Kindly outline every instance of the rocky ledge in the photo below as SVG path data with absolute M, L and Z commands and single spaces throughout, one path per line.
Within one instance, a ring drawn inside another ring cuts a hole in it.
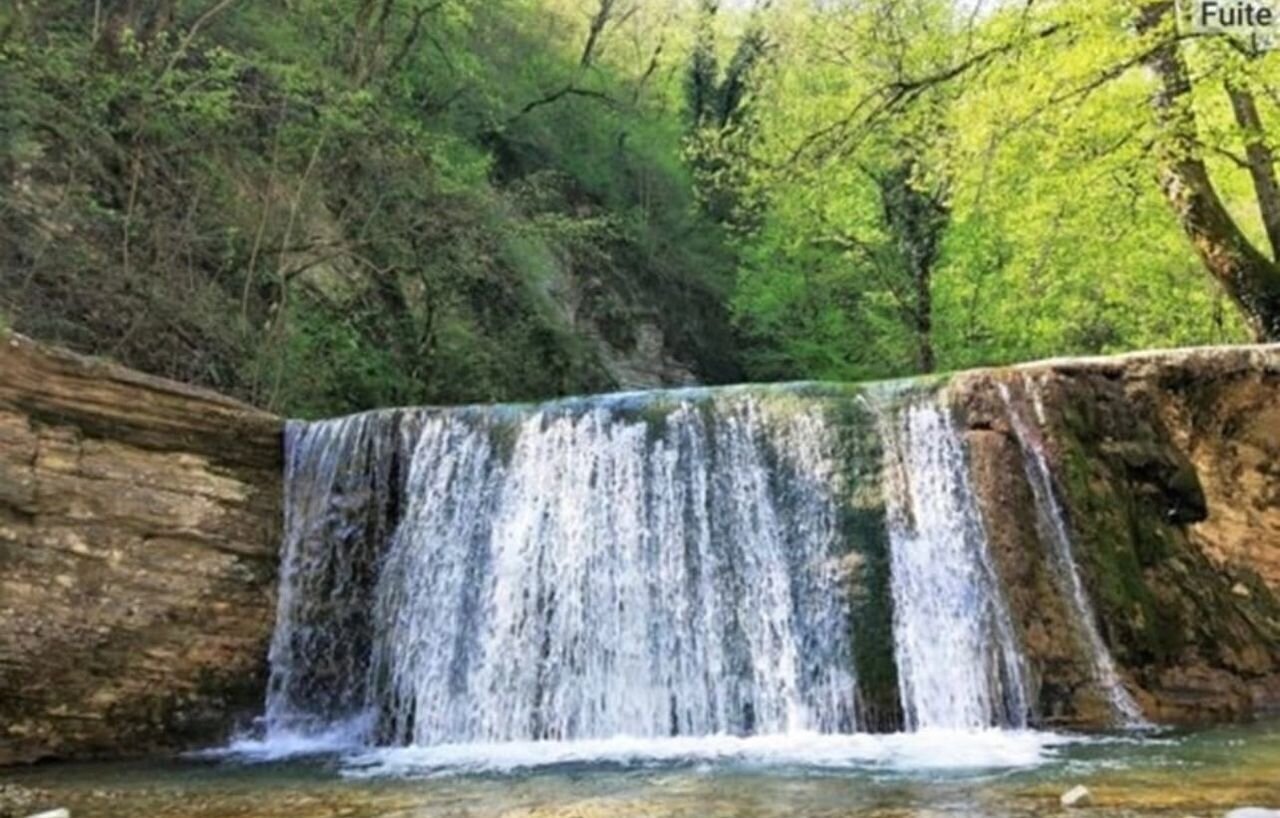
M 1052 487 L 1102 638 L 1119 668 L 1121 680 L 1151 721 L 1178 722 L 1234 719 L 1280 711 L 1280 443 L 1280 345 L 1179 350 L 1104 358 L 1054 360 L 1008 368 L 960 373 L 949 390 L 968 438 L 971 464 L 995 559 L 1001 572 L 1037 689 L 1041 717 L 1047 722 L 1098 726 L 1112 720 L 1108 701 L 1099 700 L 1085 646 L 1060 593 L 1055 594 L 1047 532 L 1028 477 L 1027 448 L 1039 449 L 1052 472 Z M 1023 434 L 1014 428 L 1014 417 L 1025 418 Z
M 260 708 L 266 650 L 273 627 L 276 554 L 280 522 L 282 421 L 216 394 L 133 372 L 115 365 L 43 347 L 19 336 L 0 336 L 0 764 L 55 758 L 135 755 L 216 741 Z

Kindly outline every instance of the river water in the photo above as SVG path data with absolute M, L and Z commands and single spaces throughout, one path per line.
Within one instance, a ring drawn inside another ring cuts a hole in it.
M 1005 731 L 898 734 L 842 744 L 800 739 L 751 747 L 749 741 L 721 740 L 721 746 L 661 746 L 664 742 L 615 747 L 612 755 L 599 746 L 542 742 L 538 747 L 473 748 L 416 758 L 408 750 L 380 755 L 357 750 L 264 761 L 246 744 L 237 752 L 178 759 L 165 763 L 61 764 L 3 771 L 0 782 L 44 790 L 43 804 L 69 807 L 73 816 L 240 818 L 429 818 L 449 816 L 520 818 L 742 818 L 866 816 L 1021 816 L 1071 813 L 1090 816 L 1215 816 L 1243 805 L 1280 807 L 1280 722 L 1189 732 L 1068 736 Z M 1078 783 L 1089 787 L 1094 798 L 1089 806 L 1067 810 L 1059 806 L 1059 794 Z

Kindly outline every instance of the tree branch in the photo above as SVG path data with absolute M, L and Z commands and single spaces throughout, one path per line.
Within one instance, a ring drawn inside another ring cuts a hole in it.
M 1203 158 L 1199 155 L 1196 117 L 1190 98 L 1193 85 L 1175 39 L 1164 39 L 1151 53 L 1148 65 L 1160 83 L 1151 101 L 1163 135 L 1157 147 L 1159 186 L 1204 266 L 1238 307 L 1258 341 L 1280 340 L 1280 268 L 1255 247 L 1228 211 L 1214 185 Z M 1173 0 L 1155 0 L 1142 6 L 1137 29 L 1142 36 L 1169 24 L 1174 12 Z
M 570 84 L 530 102 L 525 105 L 515 114 L 507 120 L 508 126 L 540 107 L 555 103 L 561 99 L 570 96 L 577 96 L 600 100 L 612 106 L 617 102 L 607 94 L 589 89 L 583 89 Z
M 1271 249 L 1273 260 L 1280 259 L 1280 187 L 1277 183 L 1272 149 L 1265 141 L 1261 119 L 1253 94 L 1244 86 L 1228 81 L 1226 88 L 1236 122 L 1244 134 L 1248 170 L 1253 184 L 1259 209 Z
M 1015 39 L 981 51 L 949 67 L 920 77 L 899 79 L 877 88 L 864 95 L 845 116 L 835 122 L 808 135 L 793 150 L 789 158 L 790 164 L 797 161 L 809 150 L 832 134 L 840 134 L 837 143 L 848 137 L 847 130 L 857 124 L 855 133 L 866 129 L 881 117 L 908 104 L 928 90 L 957 78 L 973 70 L 986 66 L 998 57 L 1021 47 L 1025 43 Z M 1055 23 L 1033 33 L 1030 41 L 1046 39 L 1068 28 L 1067 23 Z M 866 118 L 859 122 L 860 115 L 872 105 Z
M 161 80 L 171 71 L 186 52 L 203 26 L 239 0 L 220 0 L 207 10 L 195 20 L 163 69 L 157 76 L 154 85 L 158 86 Z

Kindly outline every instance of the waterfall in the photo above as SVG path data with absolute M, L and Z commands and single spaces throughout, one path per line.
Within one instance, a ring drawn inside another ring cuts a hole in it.
M 880 410 L 886 457 L 885 476 L 890 543 L 895 647 L 904 720 L 908 729 L 945 728 L 1025 727 L 1028 708 L 1022 676 L 1022 660 L 999 582 L 987 552 L 985 532 L 968 476 L 968 468 L 962 443 L 941 396 L 899 396 L 903 405 Z
M 429 746 L 519 741 L 837 733 L 864 731 L 855 656 L 874 665 L 877 702 L 898 696 L 906 729 L 1024 727 L 1027 713 L 1019 653 L 967 474 L 966 453 L 941 395 L 908 390 L 867 410 L 865 389 L 811 386 L 679 390 L 575 399 L 540 405 L 390 410 L 286 427 L 286 530 L 266 714 L 268 737 L 341 733 L 361 744 Z
M 370 614 L 381 541 L 390 536 L 394 506 L 393 472 L 398 462 L 400 412 L 364 414 L 320 423 L 288 422 L 285 435 L 285 540 L 282 551 L 276 625 L 269 653 L 270 674 L 265 715 L 268 725 L 305 733 L 331 728 L 337 715 L 353 717 L 363 711 L 363 678 L 367 663 L 364 647 L 377 627 Z
M 779 407 L 749 395 L 694 393 L 581 400 L 530 409 L 412 410 L 288 427 L 288 528 L 267 715 L 269 729 L 287 730 L 354 719 L 374 742 L 425 745 L 456 742 L 854 730 L 856 706 L 847 609 L 836 586 L 836 559 L 842 552 L 837 506 L 840 482 L 830 431 L 818 404 Z
M 1086 591 L 1074 557 L 1069 530 L 1055 490 L 1038 429 L 1031 426 L 1014 400 L 1007 385 L 1001 382 L 999 389 L 1012 428 L 1022 451 L 1026 478 L 1033 494 L 1039 528 L 1049 547 L 1054 573 L 1070 606 L 1073 620 L 1089 656 L 1091 675 L 1106 698 L 1117 721 L 1122 725 L 1130 727 L 1148 726 L 1141 709 L 1122 683 L 1110 653 L 1101 636 L 1093 608 Z M 1032 401 L 1038 423 L 1042 426 L 1046 421 L 1038 384 L 1033 380 L 1023 382 Z

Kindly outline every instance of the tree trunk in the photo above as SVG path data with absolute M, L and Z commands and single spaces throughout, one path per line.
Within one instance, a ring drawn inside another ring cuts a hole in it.
M 587 68 L 591 66 L 594 60 L 600 37 L 612 17 L 616 0 L 600 0 L 597 9 L 591 20 L 586 41 L 579 62 L 580 68 Z
M 1242 85 L 1227 83 L 1227 91 L 1237 124 L 1244 133 L 1248 166 L 1271 251 L 1272 260 L 1280 260 L 1280 190 L 1274 169 L 1274 158 L 1272 150 L 1266 142 L 1260 117 L 1253 94 Z
M 931 270 L 925 268 L 922 275 L 915 277 L 916 292 L 915 323 L 916 347 L 916 363 L 917 371 L 923 374 L 932 373 L 936 367 L 932 338 Z
M 1152 51 L 1146 62 L 1160 83 L 1152 101 L 1164 135 L 1158 146 L 1158 179 L 1162 191 L 1203 264 L 1239 308 L 1257 341 L 1280 341 L 1280 269 L 1250 242 L 1227 210 L 1214 187 L 1206 165 L 1199 152 L 1195 118 L 1190 99 L 1191 83 L 1176 40 L 1170 39 Z M 1143 7 L 1138 26 L 1143 34 L 1154 31 L 1171 18 L 1173 3 L 1161 1 Z
M 905 312 L 916 346 L 916 368 L 919 373 L 932 373 L 936 367 L 932 338 L 932 272 L 941 252 L 941 244 L 950 216 L 942 192 L 918 189 L 914 178 L 916 165 L 912 159 L 878 178 L 886 222 L 897 244 L 897 254 L 910 282 L 910 303 Z

